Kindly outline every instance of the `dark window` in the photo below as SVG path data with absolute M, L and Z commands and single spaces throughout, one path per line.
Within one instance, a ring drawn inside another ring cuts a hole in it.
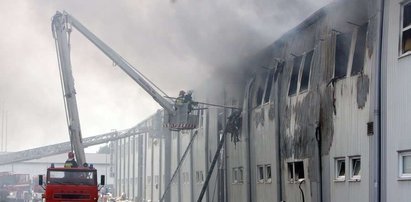
M 304 171 L 304 165 L 302 161 L 298 162 L 295 162 L 295 176 L 298 178 L 295 180 L 303 179 L 305 178 Z
M 295 181 L 294 180 L 294 168 L 293 163 L 289 163 L 287 164 L 288 172 L 288 180 L 291 182 Z
M 402 18 L 403 24 L 401 31 L 402 33 L 401 39 L 402 37 L 401 48 L 401 54 L 403 54 L 409 51 L 411 51 L 411 10 L 411 3 L 408 3 L 403 6 L 403 20 Z
M 403 29 L 402 34 L 402 53 L 405 53 L 411 51 L 411 28 L 407 28 L 409 29 Z
M 264 99 L 264 103 L 270 102 L 269 101 L 270 95 L 272 87 L 273 80 L 274 70 L 272 70 L 274 69 L 270 70 L 268 77 L 268 80 L 265 93 Z
M 266 165 L 266 174 L 267 182 L 271 182 L 271 176 L 272 178 L 271 169 L 271 165 Z
M 262 104 L 263 92 L 263 90 L 260 86 L 257 91 L 257 93 L 256 106 L 260 106 L 258 105 Z
M 368 24 L 366 23 L 359 28 L 358 32 L 357 37 L 354 54 L 352 68 L 351 75 L 355 75 L 358 74 L 363 71 L 364 62 L 365 54 L 365 50 L 366 40 L 367 30 Z
M 346 75 L 348 62 L 350 49 L 352 33 L 344 33 L 346 34 L 341 34 L 337 35 L 336 41 L 335 62 L 335 68 L 334 77 L 337 78 L 345 77 Z
M 282 72 L 284 67 L 285 67 L 285 63 L 283 60 L 282 62 L 278 62 L 280 63 L 278 64 L 274 75 L 274 79 L 276 79 L 273 81 L 277 81 L 279 74 L 279 72 Z
M 257 170 L 258 174 L 258 182 L 260 183 L 264 181 L 264 166 L 258 165 L 260 166 L 257 166 L 258 172 Z
M 301 64 L 302 56 L 299 56 L 294 58 L 294 62 L 292 71 L 291 80 L 290 78 L 289 94 L 290 96 L 295 94 L 297 90 L 298 78 L 299 71 Z
M 304 169 L 304 165 L 303 161 L 297 161 L 295 162 L 291 162 L 287 164 L 288 170 L 288 179 L 290 183 L 295 183 L 299 181 L 300 179 L 304 179 L 305 178 Z
M 409 4 L 404 5 L 403 14 L 403 28 L 405 28 L 411 25 L 411 3 L 407 3 Z
M 313 51 L 311 51 L 307 53 L 305 59 L 303 70 L 301 81 L 300 92 L 301 92 L 308 89 L 310 75 L 310 71 L 313 54 Z
M 351 170 L 352 175 L 351 178 L 360 178 L 361 163 L 361 159 L 359 158 L 353 158 L 351 162 L 352 166 L 352 172 Z
M 217 131 L 218 135 L 222 130 L 223 132 L 224 118 L 225 120 L 224 114 L 225 116 L 224 111 L 224 110 L 220 108 L 220 109 L 217 110 L 218 115 L 217 122 Z
M 341 159 L 336 159 L 336 179 L 339 180 L 344 180 L 345 178 L 345 159 L 343 158 L 339 158 Z

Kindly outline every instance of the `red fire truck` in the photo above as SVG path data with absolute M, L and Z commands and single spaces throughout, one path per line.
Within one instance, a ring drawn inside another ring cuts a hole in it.
M 47 171 L 46 180 L 44 184 L 43 179 L 42 175 L 39 176 L 39 184 L 45 188 L 45 193 L 44 191 L 43 198 L 48 202 L 78 201 L 87 202 L 97 201 L 98 197 L 99 185 L 97 181 L 97 170 L 92 166 L 88 167 L 68 168 L 56 168 L 52 165 Z M 105 184 L 105 177 L 103 174 L 100 181 L 102 186 Z
M 0 201 L 29 201 L 31 198 L 31 186 L 30 181 L 29 174 L 16 174 L 8 172 L 1 172 L 0 175 Z

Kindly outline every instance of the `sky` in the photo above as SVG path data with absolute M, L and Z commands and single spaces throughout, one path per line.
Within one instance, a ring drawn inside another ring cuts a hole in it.
M 219 73 L 236 71 L 236 62 L 255 53 L 271 44 L 280 36 L 332 0 L 174 0 L 169 1 L 163 0 L 43 0 L 29 1 L 1 0 L 0 12 L 0 115 L 7 116 L 7 121 L 0 119 L 1 134 L 7 134 L 7 141 L 0 137 L 0 150 L 16 151 L 69 141 L 54 40 L 51 31 L 51 18 L 58 11 L 64 10 L 72 15 L 170 96 L 176 96 L 180 89 L 193 89 L 205 82 L 211 82 Z M 78 32 L 74 30 L 71 35 L 71 58 L 83 137 L 87 137 L 132 127 L 160 109 L 159 105 L 139 86 L 116 66 Z

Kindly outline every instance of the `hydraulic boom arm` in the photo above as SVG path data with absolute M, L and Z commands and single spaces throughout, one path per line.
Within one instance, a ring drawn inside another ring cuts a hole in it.
M 148 93 L 152 96 L 154 100 L 158 102 L 169 114 L 174 114 L 174 111 L 172 103 L 157 92 L 146 80 L 142 74 L 111 48 L 91 32 L 77 20 L 66 12 L 57 12 L 53 19 L 53 27 L 60 27 L 60 29 L 54 29 L 55 35 L 58 36 L 57 32 L 61 32 L 59 34 L 62 40 L 68 41 L 68 37 L 71 31 L 71 27 L 70 26 L 74 27 L 81 33 L 91 42 L 97 47 L 126 73 L 136 82 Z M 69 57 L 69 53 L 67 53 L 67 57 Z M 61 45 L 66 45 L 66 43 Z
M 70 55 L 70 50 L 68 38 L 71 30 L 67 26 L 62 19 L 61 14 L 59 18 L 57 13 L 53 19 L 52 24 L 53 35 L 55 40 L 60 72 L 61 81 L 62 85 L 62 89 L 65 100 L 66 115 L 69 132 L 70 140 L 72 149 L 75 153 L 77 161 L 81 166 L 86 162 L 85 157 L 84 147 L 82 142 L 82 138 L 79 117 L 76 99 L 76 92 L 74 86 L 74 80 L 72 75 Z
M 92 33 L 84 26 L 72 16 L 65 12 L 57 12 L 52 19 L 52 30 L 54 39 L 55 39 L 61 78 L 63 92 L 65 100 L 66 113 L 72 149 L 75 152 L 77 161 L 81 165 L 86 162 L 78 112 L 76 98 L 76 92 L 74 86 L 74 81 L 71 68 L 70 53 L 70 35 L 73 27 L 74 27 L 96 46 L 136 82 L 148 93 L 166 110 L 168 115 L 172 116 L 176 113 L 171 102 L 158 93 L 139 71 L 136 69 L 112 49 Z

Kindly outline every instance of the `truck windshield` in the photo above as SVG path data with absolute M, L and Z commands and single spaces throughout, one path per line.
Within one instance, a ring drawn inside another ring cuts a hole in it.
M 74 170 L 60 170 L 58 171 L 49 171 L 48 176 L 47 182 L 49 185 L 52 184 L 64 184 L 83 185 L 95 185 L 97 184 L 96 173 L 92 171 Z

